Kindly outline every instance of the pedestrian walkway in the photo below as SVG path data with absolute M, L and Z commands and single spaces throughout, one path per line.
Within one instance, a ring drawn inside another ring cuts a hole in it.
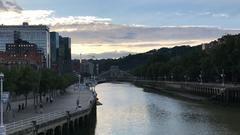
M 92 95 L 91 91 L 85 90 L 80 90 L 80 91 L 75 89 L 74 90 L 75 86 L 74 84 L 66 89 L 66 93 L 63 95 L 55 97 L 53 103 L 46 103 L 46 101 L 43 102 L 43 113 L 48 113 L 56 111 L 63 111 L 72 109 L 77 107 L 77 101 L 79 98 L 79 106 L 84 107 L 88 105 L 88 103 L 89 99 Z M 28 102 L 28 107 L 25 109 L 18 112 L 18 104 L 20 103 L 24 103 L 24 101 L 18 101 L 17 103 L 13 103 L 12 106 L 12 111 L 5 113 L 5 123 L 9 123 L 25 119 L 30 117 L 34 117 L 35 116 L 40 115 L 39 111 L 36 112 L 35 108 L 34 110 L 33 99 L 30 99 Z

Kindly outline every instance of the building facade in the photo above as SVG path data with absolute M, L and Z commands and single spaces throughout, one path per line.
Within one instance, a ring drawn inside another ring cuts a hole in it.
M 93 74 L 94 76 L 94 64 L 90 62 L 86 61 L 83 61 L 80 65 L 80 70 L 81 74 L 87 74 L 92 76 Z
M 6 48 L 4 49 L 7 51 L 1 51 L 0 54 L 0 64 L 4 66 L 11 67 L 19 67 L 30 66 L 34 68 L 38 69 L 42 68 L 46 66 L 46 61 L 44 55 L 42 51 L 38 49 L 36 44 L 30 43 L 26 41 L 18 40 L 17 39 L 14 43 L 6 44 Z
M 51 53 L 50 52 L 51 56 L 51 62 L 52 68 L 56 69 L 58 65 L 58 61 L 59 55 L 58 56 L 59 52 L 59 42 L 60 44 L 59 39 L 59 33 L 55 32 L 50 32 L 50 39 Z
M 82 60 L 80 64 L 80 60 L 72 60 L 72 68 L 74 72 L 82 75 L 83 76 L 91 76 L 95 75 L 95 68 L 94 64 L 86 60 Z
M 28 25 L 28 23 L 23 23 L 23 25 L 0 25 L 0 51 L 6 51 L 6 47 L 5 49 L 6 44 L 10 44 L 19 39 L 21 39 L 37 45 L 37 48 L 41 50 L 44 54 L 44 56 L 46 60 L 46 65 L 49 69 L 51 66 L 51 59 L 50 36 L 49 29 L 47 26 L 43 25 Z
M 71 38 L 67 37 L 61 37 L 60 35 L 59 39 L 60 43 L 59 41 L 59 69 L 61 73 L 67 73 L 72 72 L 71 53 Z

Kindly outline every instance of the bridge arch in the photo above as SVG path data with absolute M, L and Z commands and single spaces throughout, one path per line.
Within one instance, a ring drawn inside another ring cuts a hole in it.
M 118 66 L 112 66 L 109 70 L 102 73 L 98 75 L 98 79 L 101 80 L 105 80 L 107 81 L 114 80 L 112 81 L 117 80 L 124 80 L 131 79 L 135 78 L 133 75 L 125 71 L 121 70 L 120 70 Z

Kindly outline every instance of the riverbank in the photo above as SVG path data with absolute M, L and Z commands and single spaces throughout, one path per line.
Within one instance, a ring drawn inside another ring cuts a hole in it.
M 240 100 L 240 90 L 239 86 L 228 85 L 228 84 L 224 86 L 220 84 L 214 84 L 204 83 L 204 84 L 188 82 L 178 82 L 160 81 L 140 80 L 136 80 L 134 81 L 129 81 L 132 83 L 138 86 L 145 88 L 150 89 L 157 92 L 161 92 L 172 96 L 183 98 L 190 100 L 201 102 L 205 102 L 207 103 L 211 102 L 215 104 L 231 105 L 235 106 L 239 106 Z
M 149 92 L 161 94 L 163 94 L 174 97 L 183 99 L 184 100 L 189 100 L 199 102 L 205 103 L 210 102 L 210 99 L 205 97 L 194 95 L 192 94 L 179 92 L 174 89 L 167 87 L 160 87 L 148 86 L 135 83 L 134 83 L 136 86 L 144 88 L 144 91 Z

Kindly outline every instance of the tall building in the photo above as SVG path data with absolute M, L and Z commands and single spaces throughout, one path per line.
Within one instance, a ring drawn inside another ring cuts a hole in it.
M 51 66 L 51 54 L 50 49 L 51 51 L 50 44 L 50 38 L 49 29 L 47 26 L 43 25 L 28 25 L 28 23 L 23 23 L 23 25 L 0 25 L 0 51 L 6 51 L 5 49 L 5 45 L 8 44 L 15 43 L 13 42 L 19 39 L 20 39 L 36 44 L 38 48 L 42 50 L 46 59 L 46 65 L 49 69 Z
M 55 32 L 50 32 L 50 39 L 51 53 L 51 63 L 52 67 L 55 67 L 56 66 L 58 62 L 58 59 L 59 55 L 58 57 L 59 43 L 59 33 Z
M 59 65 L 60 71 L 61 73 L 65 73 L 72 72 L 71 57 L 71 38 L 67 37 L 61 37 L 60 35 L 59 39 L 60 43 L 59 41 Z

